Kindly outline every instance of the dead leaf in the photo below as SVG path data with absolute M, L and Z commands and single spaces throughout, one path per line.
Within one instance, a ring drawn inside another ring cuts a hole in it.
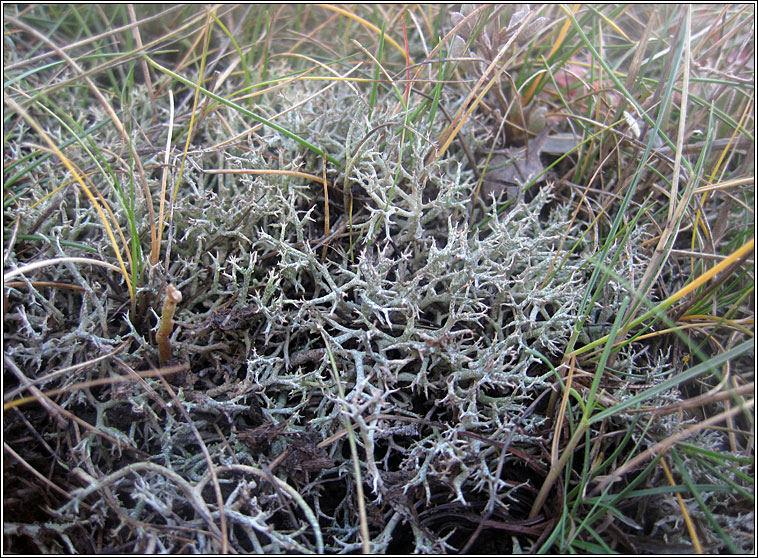
M 499 196 L 503 191 L 507 192 L 509 198 L 521 199 L 522 188 L 533 181 L 545 171 L 541 161 L 540 156 L 551 127 L 548 127 L 528 142 L 528 146 L 508 149 L 493 156 L 484 175 L 483 184 L 484 194 Z M 533 183 L 536 184 L 543 182 L 543 177 Z

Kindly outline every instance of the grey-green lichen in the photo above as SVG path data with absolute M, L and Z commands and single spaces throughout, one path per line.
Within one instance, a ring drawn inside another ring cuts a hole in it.
M 577 239 L 569 227 L 569 205 L 555 198 L 548 183 L 533 192 L 529 199 L 505 210 L 492 198 L 483 200 L 476 222 L 471 224 L 471 198 L 477 181 L 455 150 L 433 164 L 424 164 L 432 136 L 408 133 L 399 166 L 402 118 L 391 96 L 378 102 L 371 121 L 362 102 L 346 103 L 349 87 L 340 84 L 282 116 L 279 123 L 332 153 L 343 153 L 344 167 L 328 169 L 331 224 L 324 257 L 324 186 L 301 178 L 281 175 L 203 174 L 199 168 L 298 170 L 320 176 L 322 162 L 293 141 L 264 128 L 233 145 L 213 152 L 192 149 L 176 196 L 171 221 L 171 259 L 168 269 L 148 270 L 139 291 L 145 297 L 165 278 L 183 293 L 171 340 L 177 357 L 190 365 L 178 386 L 180 398 L 217 462 L 264 467 L 289 447 L 292 453 L 275 472 L 297 486 L 319 475 L 340 487 L 336 497 L 303 488 L 303 497 L 320 514 L 341 520 L 322 529 L 331 550 L 349 550 L 358 544 L 350 459 L 343 456 L 344 437 L 316 451 L 314 444 L 339 434 L 346 418 L 354 423 L 369 504 L 374 510 L 390 509 L 388 531 L 376 539 L 376 552 L 390 544 L 392 530 L 409 521 L 417 551 L 441 550 L 446 543 L 410 522 L 415 492 L 431 506 L 452 500 L 464 508 L 486 493 L 494 497 L 500 510 L 528 504 L 523 478 L 499 479 L 500 448 L 515 428 L 509 443 L 526 445 L 545 417 L 525 410 L 554 380 L 535 353 L 558 358 L 572 330 L 581 294 L 581 259 L 558 248 Z M 107 404 L 90 395 L 75 398 L 78 405 L 95 406 L 98 428 L 134 447 L 152 446 L 155 460 L 195 483 L 208 471 L 193 432 L 177 413 L 159 408 L 155 394 L 163 391 L 155 380 L 146 380 L 153 393 L 131 385 Z M 264 544 L 253 536 L 274 520 L 270 509 L 276 493 L 234 489 L 228 500 L 227 521 L 244 526 L 249 547 L 270 551 L 314 548 L 303 539 L 267 529 Z M 172 512 L 181 494 L 164 475 L 136 473 L 113 480 L 112 493 L 132 495 L 119 505 L 137 520 L 159 512 L 169 524 L 188 524 L 186 514 Z M 100 318 L 81 322 L 84 329 L 107 321 L 110 331 L 139 341 L 128 361 L 138 368 L 143 357 L 153 358 L 151 333 L 143 326 L 124 328 L 125 317 L 113 316 L 114 304 L 85 293 L 80 312 Z M 65 229 L 48 222 L 44 234 L 73 241 L 95 226 L 79 195 L 69 190 L 62 200 L 73 207 Z M 241 432 L 268 424 L 279 424 L 283 433 L 257 445 L 246 445 Z M 42 340 L 50 330 L 34 312 L 26 328 L 40 337 L 36 359 L 51 357 Z M 330 372 L 324 339 L 335 357 L 346 400 L 341 402 Z M 84 461 L 94 464 L 111 459 L 90 440 L 83 451 Z M 211 138 L 223 135 L 216 120 L 206 119 L 197 133 Z M 294 104 L 304 93 L 286 89 L 278 100 L 282 107 Z M 23 362 L 32 356 L 13 344 L 9 353 Z M 333 466 L 301 474 L 313 461 Z M 120 409 L 129 412 L 129 426 L 115 418 Z M 76 506 L 61 509 L 62 517 L 72 517 Z M 173 179 L 181 159 L 178 152 L 173 160 Z M 138 224 L 144 230 L 148 217 L 143 211 Z M 158 301 L 149 316 L 157 320 Z
M 49 280 L 72 276 L 85 290 L 77 298 L 58 290 L 49 296 L 29 285 L 33 305 L 14 305 L 9 316 L 19 327 L 6 335 L 7 356 L 28 367 L 69 366 L 83 355 L 98 356 L 122 340 L 132 340 L 130 352 L 118 366 L 106 363 L 69 375 L 66 386 L 89 377 L 145 367 L 156 359 L 153 338 L 162 284 L 173 283 L 182 293 L 171 341 L 177 360 L 188 364 L 188 371 L 173 381 L 178 397 L 217 465 L 230 468 L 220 478 L 232 545 L 254 552 L 354 551 L 360 547 L 351 460 L 343 431 L 346 419 L 353 423 L 371 519 L 372 551 L 383 552 L 400 536 L 418 553 L 453 549 L 446 541 L 455 530 L 444 515 L 491 508 L 496 517 L 525 517 L 534 496 L 533 480 L 544 477 L 543 435 L 547 417 L 535 403 L 557 380 L 544 358 L 558 363 L 577 321 L 587 273 L 579 227 L 571 220 L 571 201 L 548 181 L 529 190 L 515 204 L 490 197 L 471 203 L 478 180 L 457 148 L 429 165 L 425 160 L 440 127 L 408 132 L 401 150 L 404 115 L 392 95 L 379 99 L 372 115 L 344 83 L 301 103 L 313 90 L 285 89 L 264 113 L 298 105 L 278 118 L 281 125 L 342 159 L 343 167 L 328 166 L 330 225 L 326 231 L 323 186 L 306 178 L 269 174 L 205 174 L 198 169 L 296 170 L 321 177 L 322 160 L 295 142 L 264 127 L 215 151 L 193 146 L 172 206 L 170 266 L 145 267 L 138 290 L 143 317 L 128 316 L 125 298 L 104 299 L 97 291 L 118 289 L 118 280 L 71 266 L 49 270 Z M 167 526 L 215 529 L 219 516 L 210 492 L 189 497 L 182 482 L 209 483 L 208 469 L 194 432 L 156 379 L 113 389 L 111 397 L 99 391 L 75 391 L 64 405 L 93 412 L 93 424 L 123 447 L 110 449 L 96 434 L 86 434 L 78 448 L 79 474 L 102 496 L 97 509 L 118 508 L 116 532 L 159 515 Z M 93 214 L 76 191 L 70 189 L 24 216 L 24 227 L 54 205 L 62 209 L 36 231 L 51 240 L 44 248 L 51 256 L 77 253 L 67 242 L 85 241 L 107 259 L 111 249 Z M 125 448 L 150 449 L 149 464 L 120 464 L 123 475 L 92 480 L 94 470 L 111 471 Z M 624 288 L 610 279 L 596 333 L 605 334 Z M 650 363 L 652 377 L 665 366 L 652 355 L 630 353 L 615 364 L 621 374 Z M 245 466 L 263 472 L 276 462 L 275 474 L 300 490 L 302 502 L 275 490 L 268 477 L 251 475 Z M 221 141 L 227 134 L 219 119 L 205 118 L 195 136 Z M 58 511 L 61 521 L 75 521 L 86 491 L 74 492 L 71 502 Z M 219 549 L 211 539 L 196 536 L 184 549 L 200 552 Z M 333 353 L 346 399 L 339 398 L 327 351 Z M 155 551 L 174 551 L 171 541 L 155 533 Z M 146 234 L 148 216 L 143 206 L 137 210 L 137 229 Z M 244 125 L 232 110 L 220 108 L 227 122 Z M 476 143 L 476 122 L 460 131 Z M 172 157 L 172 180 L 176 179 L 182 153 Z M 460 100 L 443 98 L 452 112 Z M 612 395 L 629 396 L 623 384 Z M 118 219 L 125 220 L 124 211 L 114 204 Z

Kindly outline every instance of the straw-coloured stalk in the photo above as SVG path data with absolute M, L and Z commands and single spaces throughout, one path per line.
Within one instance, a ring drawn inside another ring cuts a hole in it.
M 171 359 L 171 348 L 169 338 L 173 328 L 173 317 L 175 312 L 176 306 L 182 299 L 181 293 L 172 283 L 167 286 L 162 312 L 156 339 L 159 351 L 159 360 L 161 365 L 165 365 Z

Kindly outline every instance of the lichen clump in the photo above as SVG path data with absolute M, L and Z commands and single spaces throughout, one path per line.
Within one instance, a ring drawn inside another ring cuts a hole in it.
M 5 413 L 4 433 L 10 455 L 4 503 L 11 551 L 30 553 L 404 553 L 645 550 L 649 532 L 667 543 L 689 538 L 674 511 L 681 508 L 660 469 L 630 460 L 699 418 L 701 403 L 658 414 L 715 387 L 715 375 L 670 383 L 708 342 L 722 343 L 704 326 L 710 286 L 698 303 L 697 322 L 666 323 L 679 335 L 704 335 L 683 345 L 652 322 L 635 324 L 618 309 L 636 296 L 644 309 L 678 291 L 694 274 L 693 246 L 672 243 L 682 265 L 661 264 L 654 288 L 640 288 L 669 214 L 668 157 L 660 153 L 641 164 L 639 140 L 630 140 L 604 72 L 571 43 L 552 53 L 547 40 L 566 41 L 565 11 L 497 6 L 465 6 L 422 22 L 404 5 L 380 38 L 410 36 L 402 56 L 343 14 L 322 28 L 329 6 L 222 6 L 218 12 L 168 6 L 153 31 L 166 37 L 152 44 L 146 19 L 142 48 L 97 62 L 97 47 L 77 35 L 65 50 L 87 67 L 84 77 L 48 51 L 31 73 L 36 41 L 10 30 L 5 41 L 31 58 L 9 59 L 8 99 L 31 114 L 8 118 L 6 166 L 12 173 L 6 201 L 6 268 L 18 274 L 4 292 L 6 402 L 31 393 L 38 398 Z M 748 533 L 745 484 L 752 474 L 753 460 L 734 456 L 734 479 L 714 484 L 712 466 L 692 467 L 692 487 L 718 487 L 707 495 L 721 523 Z M 734 451 L 748 426 L 737 424 L 692 438 L 713 455 Z M 667 57 L 648 56 L 655 79 L 641 73 L 632 91 L 647 93 L 658 111 L 656 64 L 675 60 L 670 34 L 664 33 Z M 614 69 L 642 59 L 627 43 L 607 42 Z M 736 309 L 753 290 L 747 285 L 718 324 L 748 332 Z M 62 146 L 71 167 L 38 148 L 42 128 Z M 594 9 L 571 12 L 586 25 L 607 29 L 607 16 Z M 123 125 L 118 127 L 83 77 L 102 87 Z M 336 28 L 366 41 L 326 47 Z M 435 45 L 413 39 L 422 28 L 451 36 Z M 717 201 L 704 199 L 691 215 L 712 220 Z M 45 6 L 21 7 L 27 17 L 46 22 Z M 95 193 L 89 197 L 69 173 L 77 167 Z M 736 361 L 731 378 L 747 379 L 752 369 Z M 640 468 L 615 480 L 613 473 L 631 463 Z M 630 30 L 649 20 L 630 11 Z M 698 511 L 704 533 L 714 517 Z M 717 227 L 727 230 L 729 204 Z M 249 32 L 236 43 L 230 28 Z M 377 60 L 363 57 L 375 42 Z M 737 398 L 707 404 L 736 406 Z M 646 497 L 661 492 L 661 505 Z
M 193 371 L 183 387 L 191 408 L 231 422 L 230 443 L 246 435 L 264 443 L 235 445 L 234 461 L 261 466 L 294 446 L 278 470 L 302 483 L 320 473 L 319 481 L 304 486 L 302 494 L 323 516 L 358 521 L 351 509 L 354 496 L 344 438 L 315 450 L 319 442 L 338 436 L 349 419 L 355 426 L 370 507 L 379 518 L 390 505 L 405 522 L 423 502 L 422 530 L 413 530 L 416 550 L 442 551 L 445 519 L 434 509 L 452 501 L 460 512 L 494 497 L 497 517 L 524 516 L 534 495 L 525 486 L 531 472 L 500 450 L 532 439 L 545 417 L 530 406 L 555 378 L 538 356 L 557 357 L 573 329 L 579 299 L 580 258 L 558 248 L 576 240 L 568 230 L 568 205 L 555 201 L 548 183 L 508 210 L 492 198 L 484 200 L 477 224 L 470 225 L 471 198 L 477 181 L 453 153 L 432 165 L 423 164 L 428 141 L 410 137 L 398 167 L 399 145 L 391 137 L 373 133 L 361 103 L 353 105 L 351 121 L 334 109 L 349 91 L 340 87 L 305 104 L 283 124 L 327 146 L 344 145 L 349 157 L 344 169 L 330 169 L 330 229 L 324 238 L 324 198 L 322 186 L 303 179 L 266 175 L 208 176 L 195 172 L 175 203 L 176 267 L 169 273 L 186 300 L 176 318 L 182 326 L 174 340 Z M 295 169 L 316 174 L 322 163 L 282 136 L 266 132 L 237 153 L 197 156 L 196 167 Z M 334 356 L 346 399 L 340 402 L 323 339 Z M 262 506 L 240 501 L 247 515 L 268 514 Z M 249 435 L 249 431 L 280 424 L 278 435 Z M 393 524 L 386 537 L 374 542 L 377 552 L 390 543 L 392 529 L 409 529 Z M 300 476 L 314 461 L 335 466 Z M 389 109 L 374 113 L 375 122 L 393 121 Z M 317 487 L 338 483 L 340 490 L 323 494 Z M 178 440 L 162 426 L 164 443 Z

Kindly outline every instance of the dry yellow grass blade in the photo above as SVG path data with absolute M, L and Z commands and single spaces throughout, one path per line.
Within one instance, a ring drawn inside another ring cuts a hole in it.
M 76 182 L 76 178 L 71 178 L 73 179 L 67 181 L 33 202 L 29 207 L 31 209 L 35 207 L 46 200 L 50 198 L 58 192 L 62 190 L 69 185 Z M 98 173 L 94 172 L 94 171 L 90 173 L 82 174 L 81 175 L 82 178 L 86 179 Z
M 570 18 L 567 18 L 563 25 L 553 46 L 545 59 L 549 60 L 552 55 L 558 50 L 563 43 L 571 24 Z M 543 76 L 541 76 L 534 81 L 523 97 L 523 104 L 525 105 L 530 102 L 536 90 L 543 80 Z M 575 3 L 570 9 L 572 13 L 576 13 L 581 5 Z M 560 6 L 565 12 L 569 9 L 562 5 Z
M 76 174 L 81 177 L 88 185 L 89 189 L 97 198 L 100 202 L 104 210 L 110 218 L 114 228 L 120 239 L 124 248 L 124 252 L 128 261 L 131 272 L 131 277 L 136 277 L 135 264 L 133 260 L 131 252 L 129 249 L 129 244 L 124 235 L 123 231 L 120 227 L 116 217 L 107 201 L 95 185 L 90 179 L 92 173 L 88 174 L 84 173 L 76 164 L 69 160 L 76 171 Z
M 376 26 L 357 15 L 343 8 L 337 6 L 326 4 L 316 4 L 316 6 L 341 14 L 357 22 L 367 28 L 371 30 L 378 35 L 381 35 L 381 30 Z M 385 40 L 391 44 L 395 48 L 405 57 L 406 53 L 405 49 L 389 36 L 385 32 Z
M 205 78 L 204 74 L 209 44 L 212 19 L 212 9 L 206 8 L 206 21 L 203 27 L 203 32 L 199 37 L 204 37 L 203 48 L 203 52 L 201 58 L 197 81 L 194 92 L 192 109 L 190 112 L 190 123 L 189 121 L 187 136 L 173 193 L 172 199 L 175 199 L 177 193 L 182 179 L 185 163 L 190 144 L 192 140 L 195 129 L 195 121 L 200 94 Z M 158 245 L 161 240 L 158 236 Z
M 713 183 L 720 169 L 730 150 L 736 142 L 739 130 L 743 128 L 748 117 L 753 114 L 753 97 L 752 93 L 746 105 L 739 121 L 717 161 L 711 173 L 709 182 Z M 701 208 L 705 206 L 707 195 L 711 190 L 705 190 L 698 188 L 694 193 L 704 192 L 697 209 L 691 242 L 691 249 L 694 250 L 697 236 L 696 232 L 699 228 L 702 217 Z M 709 229 L 706 226 L 703 230 L 707 236 Z M 694 267 L 694 259 L 691 263 L 691 267 Z
M 322 159 L 322 168 L 323 190 L 325 199 L 324 202 L 324 213 L 325 217 L 324 232 L 324 237 L 328 238 L 330 231 L 330 219 L 329 202 L 328 189 L 326 159 L 324 156 Z M 325 242 L 322 253 L 321 261 L 324 262 L 326 258 L 328 246 L 328 242 Z
M 702 554 L 703 550 L 698 537 L 696 530 L 682 498 L 680 494 L 676 493 L 675 495 L 679 504 L 682 514 L 695 549 L 696 554 Z M 664 456 L 662 456 L 660 462 L 668 481 L 672 487 L 677 485 L 668 467 Z
M 326 178 L 311 174 L 298 171 L 281 170 L 271 169 L 202 169 L 196 165 L 192 165 L 199 171 L 205 174 L 209 174 L 252 175 L 268 175 L 289 176 L 302 178 L 320 183 L 326 187 L 329 183 Z
M 703 193 L 720 190 L 727 190 L 739 186 L 753 184 L 755 181 L 754 177 L 748 177 L 746 178 L 737 178 L 717 183 L 709 184 L 700 187 L 694 190 L 694 194 L 698 194 Z
M 533 18 L 536 12 L 532 12 L 521 21 L 518 29 L 511 35 L 509 39 L 500 49 L 495 57 L 485 71 L 461 106 L 453 121 L 440 136 L 438 143 L 439 147 L 436 151 L 432 150 L 427 156 L 426 161 L 427 165 L 439 159 L 446 151 L 459 132 L 463 125 L 479 104 L 490 89 L 499 82 L 500 77 L 506 70 L 506 65 L 501 63 L 506 54 L 521 32 Z M 499 65 L 499 69 L 494 71 Z
M 74 166 L 33 118 L 29 115 L 27 111 L 6 94 L 4 98 L 5 103 L 13 110 L 17 112 L 37 133 L 72 174 L 77 182 L 88 197 L 95 208 L 105 228 L 114 251 L 119 263 L 120 270 L 125 279 L 132 304 L 132 310 L 135 306 L 135 296 L 134 289 L 125 265 L 120 253 L 115 237 L 106 217 L 97 199 L 86 185 Z M 97 265 L 102 265 L 107 267 L 111 264 L 106 264 L 97 260 L 93 260 L 88 263 L 97 262 Z
M 628 37 L 628 36 L 616 23 L 605 15 L 602 11 L 598 11 L 598 15 L 616 32 L 622 36 L 631 43 L 635 42 Z M 576 13 L 575 7 L 578 7 L 578 5 L 574 5 L 571 10 Z
M 77 383 L 58 389 L 42 392 L 40 394 L 20 398 L 9 401 L 3 405 L 3 410 L 6 411 L 12 408 L 34 401 L 39 401 L 41 396 L 48 397 L 81 389 L 103 385 L 110 385 L 134 382 L 135 378 L 129 374 L 124 376 L 108 377 L 100 378 Z M 189 369 L 186 363 L 176 365 L 168 366 L 136 373 L 140 379 L 169 375 Z M 105 358 L 111 355 L 105 355 Z
M 155 225 L 155 217 L 152 203 L 152 199 L 146 176 L 140 158 L 136 152 L 130 137 L 112 106 L 78 63 L 65 53 L 58 45 L 54 43 L 46 36 L 34 28 L 17 19 L 6 14 L 4 18 L 29 33 L 48 46 L 78 74 L 99 101 L 123 139 L 125 144 L 129 146 L 140 178 L 139 182 L 148 208 L 151 243 L 157 242 L 157 233 Z M 132 299 L 132 307 L 134 310 L 135 299 L 130 286 L 130 292 Z
M 292 81 L 303 80 L 327 80 L 344 81 L 347 85 L 353 91 L 357 98 L 361 98 L 361 94 L 358 89 L 354 86 L 352 82 L 374 82 L 369 78 L 352 78 L 348 79 L 346 73 L 344 76 L 326 64 L 312 57 L 297 53 L 287 53 L 281 56 L 286 56 L 306 60 L 314 64 L 314 67 L 308 70 L 299 76 L 296 76 Z M 316 69 L 317 66 L 332 74 L 332 76 L 307 76 L 306 74 Z
M 668 307 L 702 285 L 729 266 L 735 262 L 746 256 L 753 250 L 755 239 L 752 238 L 740 248 L 734 252 L 721 262 L 697 278 L 696 280 L 682 288 L 662 302 L 659 306 Z
M 734 263 L 745 257 L 753 250 L 755 240 L 754 237 L 729 256 L 693 281 L 676 292 L 647 312 L 641 316 L 620 329 L 619 334 L 625 333 L 661 312 L 667 309 L 680 299 L 701 286 Z M 580 355 L 601 345 L 607 341 L 608 335 L 599 339 L 576 350 L 571 354 Z
M 553 438 L 551 449 L 551 467 L 555 467 L 559 460 L 561 432 L 565 418 L 565 414 L 572 387 L 573 374 L 576 367 L 576 357 L 572 355 L 569 360 L 565 382 L 564 394 L 561 400 L 561 404 L 558 412 L 554 429 Z

